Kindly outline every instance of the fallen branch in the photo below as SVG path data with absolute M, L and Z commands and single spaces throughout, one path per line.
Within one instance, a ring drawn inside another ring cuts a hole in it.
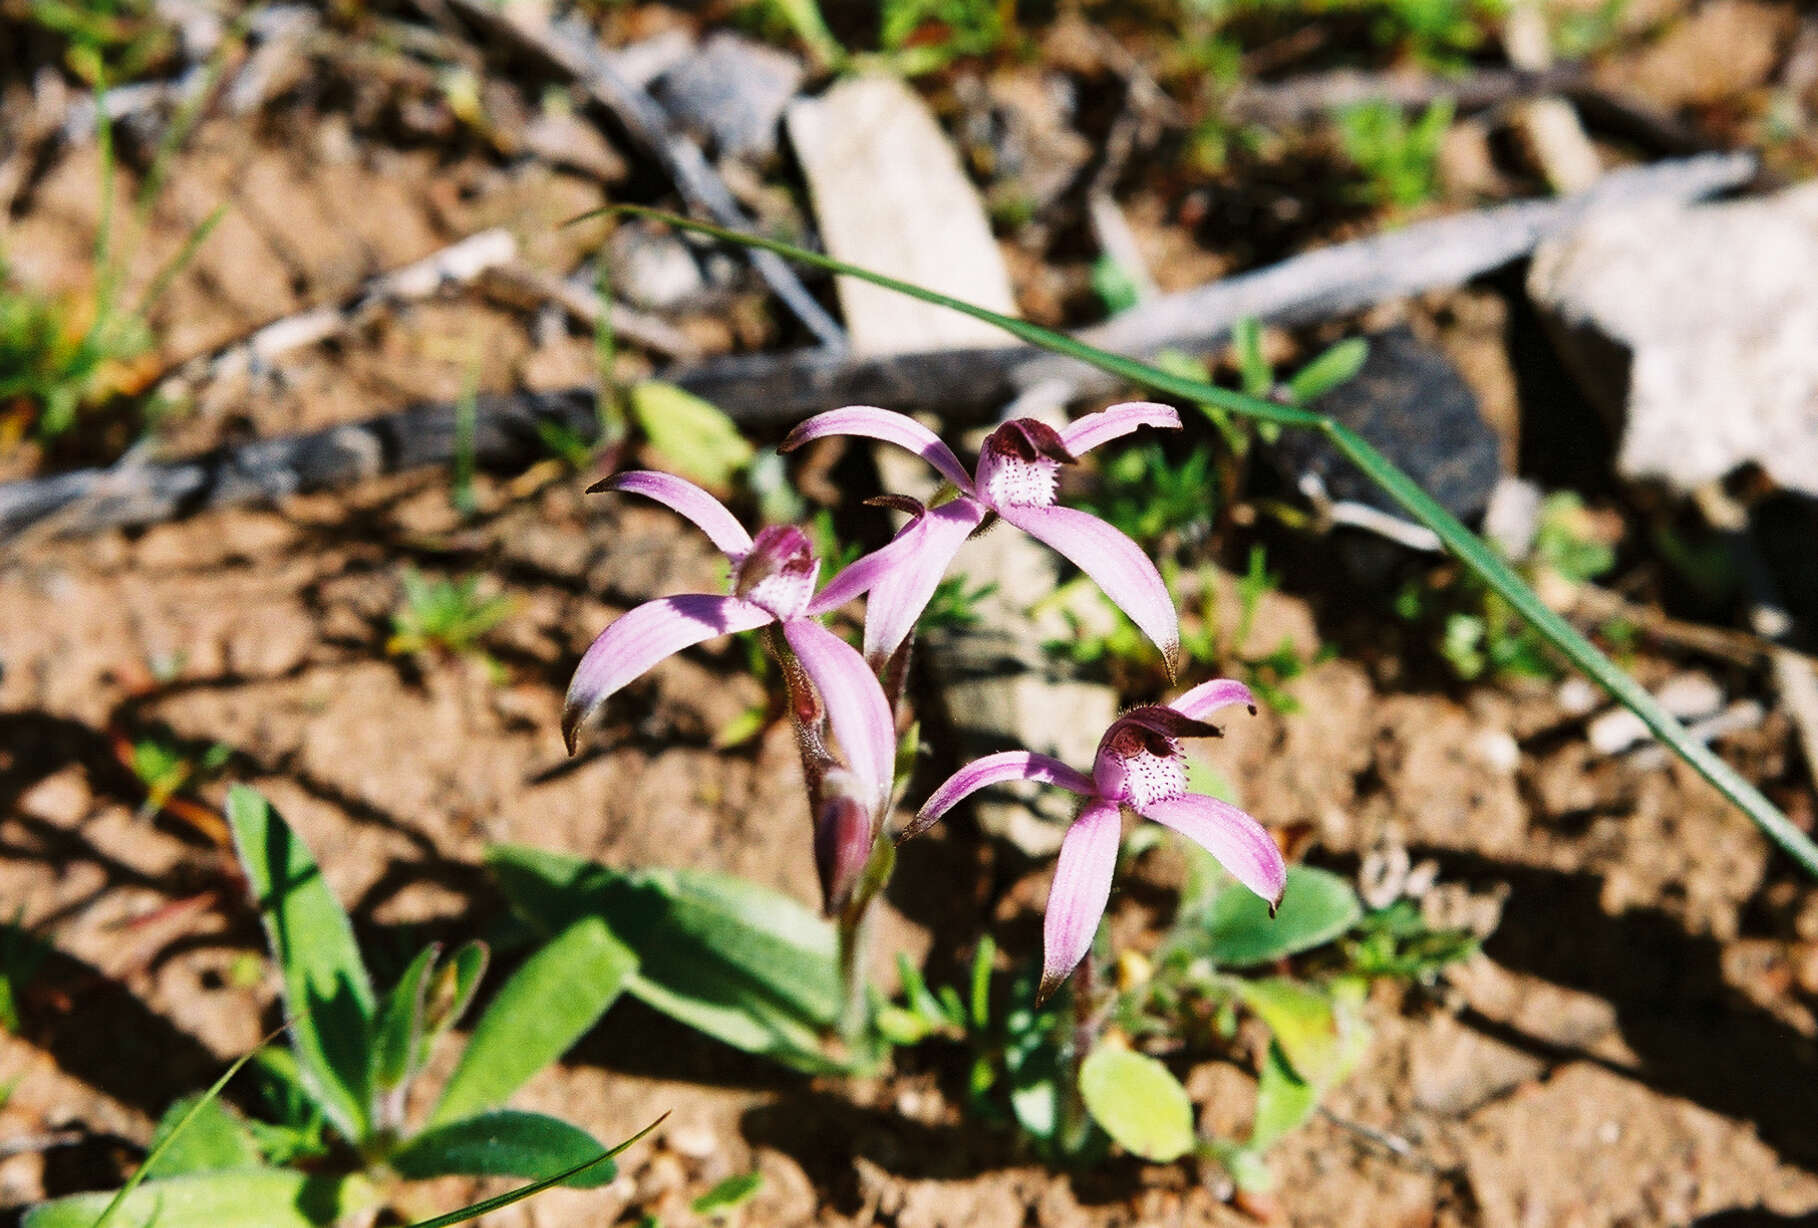
M 664 109 L 641 87 L 627 80 L 594 39 L 535 17 L 520 17 L 488 0 L 446 0 L 449 7 L 487 31 L 504 37 L 577 82 L 663 165 L 690 206 L 730 229 L 749 230 L 752 225 L 732 194 L 695 142 L 673 130 Z M 844 347 L 844 331 L 815 300 L 790 267 L 774 253 L 753 250 L 747 253 L 754 267 L 794 315 L 828 348 Z
M 1587 192 L 1563 200 L 1520 203 L 1433 221 L 1292 258 L 1275 266 L 1149 302 L 1079 335 L 1089 343 L 1138 355 L 1217 345 L 1242 316 L 1297 324 L 1340 315 L 1389 299 L 1454 286 L 1525 255 L 1540 239 L 1572 227 L 1589 209 L 1656 199 L 1693 200 L 1744 182 L 1754 173 L 1752 158 L 1711 156 L 1612 173 Z M 271 500 L 416 467 L 447 465 L 456 453 L 455 406 L 426 405 L 360 422 L 165 462 L 147 462 L 122 471 L 88 470 L 0 485 L 0 542 L 9 541 L 44 518 L 58 514 L 58 536 L 151 524 L 211 508 Z M 1016 346 L 862 358 L 815 350 L 746 355 L 670 367 L 663 377 L 720 406 L 749 431 L 778 431 L 829 405 L 863 403 L 934 410 L 954 425 L 984 420 L 1020 392 L 1053 378 L 1076 396 L 1114 389 L 1118 380 L 1079 362 Z M 597 428 L 590 389 L 481 398 L 474 453 L 482 465 L 508 468 L 545 453 L 544 423 L 591 441 Z

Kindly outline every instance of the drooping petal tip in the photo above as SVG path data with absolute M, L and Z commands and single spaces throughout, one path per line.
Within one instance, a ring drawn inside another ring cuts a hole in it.
M 588 493 L 617 491 L 642 495 L 675 511 L 699 527 L 722 552 L 730 556 L 742 555 L 752 548 L 752 538 L 726 507 L 706 490 L 682 478 L 662 472 L 639 470 L 614 474 L 588 487 Z
M 688 594 L 654 600 L 635 607 L 607 626 L 582 656 L 565 696 L 562 722 L 563 738 L 570 754 L 576 751 L 579 730 L 612 694 L 671 654 L 713 637 L 758 627 L 774 620 L 771 613 L 751 602 L 734 597 Z

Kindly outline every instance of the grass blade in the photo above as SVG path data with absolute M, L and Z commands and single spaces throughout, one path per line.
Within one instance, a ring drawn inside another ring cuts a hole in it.
M 163 1138 L 152 1149 L 145 1160 L 117 1193 L 91 1228 L 104 1228 L 130 1194 L 139 1187 L 157 1162 L 205 1107 L 217 1099 L 227 1084 L 261 1048 L 283 1032 L 282 1027 L 260 1041 L 258 1045 L 234 1061 L 227 1069 L 190 1107 Z
M 1638 715 L 1650 730 L 1742 811 L 1782 850 L 1818 878 L 1818 846 L 1748 781 L 1685 730 L 1650 694 L 1551 609 L 1484 543 L 1365 440 L 1345 426 L 1311 410 L 1264 401 L 1087 345 L 1067 335 L 772 239 L 736 232 L 645 207 L 619 205 L 581 215 L 588 218 L 602 213 L 643 216 L 744 246 L 760 248 L 831 273 L 854 277 L 987 322 L 1032 345 L 1080 361 L 1144 387 L 1267 422 L 1319 431 L 1410 514 L 1438 535 L 1443 543 L 1552 645 L 1617 701 Z

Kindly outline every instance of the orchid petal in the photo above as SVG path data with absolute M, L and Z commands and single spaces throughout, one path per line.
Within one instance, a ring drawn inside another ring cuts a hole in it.
M 785 636 L 824 704 L 832 731 L 850 772 L 873 791 L 872 807 L 879 811 L 888 801 L 894 785 L 895 729 L 890 708 L 878 683 L 857 652 L 818 623 L 805 619 L 792 619 L 783 624 Z
M 950 448 L 931 431 L 907 415 L 870 406 L 851 406 L 815 415 L 796 426 L 779 447 L 779 451 L 788 452 L 811 440 L 830 435 L 856 435 L 896 444 L 923 457 L 962 492 L 970 493 L 973 489 L 971 478 Z
M 1177 411 L 1169 406 L 1151 402 L 1130 402 L 1116 405 L 1076 420 L 1061 430 L 1061 437 L 1069 452 L 1076 456 L 1144 426 L 1166 429 L 1181 429 L 1181 422 Z
M 1175 711 L 1194 720 L 1202 721 L 1215 711 L 1233 704 L 1243 704 L 1253 715 L 1256 711 L 1256 702 L 1249 688 L 1242 683 L 1231 679 L 1214 679 L 1195 687 L 1166 705 Z
M 913 558 L 919 551 L 920 535 L 911 532 L 926 514 L 925 510 L 917 512 L 916 518 L 883 547 L 859 558 L 838 573 L 809 603 L 805 613 L 811 616 L 819 616 L 837 608 L 880 583 L 891 573 L 912 563 Z
M 899 842 L 923 833 L 964 798 L 983 788 L 1011 781 L 1029 781 L 1060 786 L 1082 796 L 1092 796 L 1096 790 L 1090 777 L 1055 758 L 1026 750 L 998 752 L 979 759 L 956 772 L 931 795 L 912 822 L 898 837 Z
M 1090 948 L 1108 900 L 1121 834 L 1121 811 L 1117 803 L 1098 798 L 1086 804 L 1065 835 L 1055 869 L 1044 919 L 1044 961 L 1038 1001 L 1045 1000 L 1074 970 Z
M 753 629 L 774 621 L 773 614 L 741 598 L 688 594 L 658 599 L 636 606 L 609 625 L 594 641 L 580 661 L 567 692 L 562 719 L 563 736 L 571 754 L 575 751 L 578 728 L 615 692 L 665 658 L 685 648 L 717 636 Z
M 1146 818 L 1164 824 L 1202 846 L 1241 883 L 1267 901 L 1272 909 L 1278 904 L 1285 888 L 1286 866 L 1280 850 L 1265 828 L 1247 813 L 1228 803 L 1197 794 L 1186 794 L 1176 798 L 1153 802 L 1139 810 Z
M 1171 677 L 1175 673 L 1179 654 L 1179 620 L 1167 588 L 1155 566 L 1133 541 L 1109 524 L 1089 514 L 1064 507 L 1011 506 L 997 509 L 1003 518 L 1058 551 L 1091 577 L 1100 587 L 1160 649 Z
M 729 556 L 741 556 L 752 549 L 753 539 L 719 500 L 698 486 L 674 475 L 652 471 L 631 471 L 612 476 L 588 488 L 589 492 L 618 491 L 639 494 L 663 504 L 689 520 L 706 533 L 716 547 Z
M 986 507 L 963 496 L 928 512 L 902 530 L 885 550 L 891 552 L 892 565 L 874 583 L 867 608 L 864 631 L 864 652 L 867 660 L 878 664 L 890 657 L 907 638 L 932 597 L 955 554 L 988 513 Z

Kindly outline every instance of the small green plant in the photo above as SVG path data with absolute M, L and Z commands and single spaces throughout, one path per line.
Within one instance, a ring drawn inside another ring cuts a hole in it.
M 1220 501 L 1211 449 L 1198 445 L 1179 462 L 1171 461 L 1162 445 L 1147 440 L 1119 451 L 1101 467 L 1097 487 L 1081 497 L 1078 505 L 1105 520 L 1142 545 L 1167 553 L 1203 540 L 1211 528 Z
M 73 4 L 58 0 L 32 0 L 33 18 L 71 34 L 71 55 L 95 84 L 102 210 L 93 250 L 94 286 L 79 295 L 50 296 L 16 283 L 0 259 L 0 414 L 7 425 L 0 427 L 0 444 L 29 430 L 43 441 L 68 433 L 82 414 L 143 393 L 145 363 L 156 345 L 148 316 L 226 212 L 223 204 L 198 224 L 132 303 L 125 300 L 125 251 L 145 230 L 178 151 L 200 116 L 200 107 L 212 90 L 204 87 L 171 121 L 134 196 L 131 224 L 124 235 L 117 233 L 114 202 L 117 165 L 105 86 L 112 79 L 106 31 L 135 29 L 123 8 L 106 1 Z M 211 82 L 225 62 L 225 49 L 206 69 Z M 142 420 L 154 420 L 161 406 L 142 407 Z
M 880 0 L 879 43 L 900 73 L 908 77 L 938 70 L 960 57 L 992 55 L 1005 44 L 1015 29 L 1015 0 Z
M 393 656 L 435 654 L 447 657 L 471 657 L 481 662 L 496 677 L 503 669 L 481 648 L 483 638 L 506 619 L 517 606 L 514 598 L 506 594 L 485 595 L 481 591 L 481 577 L 471 576 L 449 579 L 428 579 L 412 567 L 402 573 L 403 604 L 392 617 L 392 633 L 386 644 L 386 652 Z
M 70 70 L 92 86 L 104 82 L 119 82 L 133 79 L 166 58 L 175 47 L 174 31 L 161 19 L 150 0 L 28 0 L 23 6 L 25 17 L 36 26 L 62 38 L 65 44 L 65 60 Z
M 1411 123 L 1398 105 L 1382 98 L 1340 108 L 1333 114 L 1344 152 L 1363 174 L 1363 181 L 1353 192 L 1360 202 L 1404 211 L 1430 200 L 1437 190 L 1437 164 L 1441 145 L 1454 116 L 1454 103 L 1447 97 L 1433 103 Z
M 559 1178 L 584 1188 L 604 1184 L 616 1175 L 606 1149 L 584 1131 L 557 1118 L 502 1107 L 522 1084 L 589 1031 L 621 992 L 633 963 L 628 951 L 597 921 L 583 920 L 562 929 L 522 964 L 481 1015 L 454 1070 L 413 1129 L 406 1105 L 436 1043 L 471 1006 L 489 958 L 486 945 L 472 941 L 444 957 L 439 943 L 422 948 L 388 994 L 377 993 L 348 921 L 308 850 L 259 793 L 238 785 L 230 792 L 227 820 L 282 978 L 291 1045 L 257 1055 L 273 1123 L 249 1119 L 218 1098 L 219 1089 L 174 1103 L 157 1125 L 150 1157 L 121 1195 L 83 1194 L 44 1203 L 26 1214 L 24 1228 L 89 1228 L 116 1211 L 131 1223 L 159 1222 L 174 1228 L 312 1228 L 387 1201 L 399 1182 L 453 1175 Z
M 146 798 L 139 808 L 138 818 L 147 818 L 167 808 L 178 793 L 220 772 L 232 758 L 232 748 L 224 743 L 189 743 L 155 737 L 146 737 L 130 741 L 123 738 L 116 743 L 116 750 L 122 761 L 144 788 Z
M 1267 904 L 1230 881 L 1215 864 L 1188 848 L 1191 871 L 1174 920 L 1153 957 L 1128 952 L 1045 1006 L 1030 1006 L 1036 972 L 1032 966 L 1010 972 L 1004 992 L 993 994 L 995 944 L 985 937 L 975 952 L 966 988 L 930 988 L 914 966 L 899 958 L 900 995 L 875 1006 L 876 1025 L 890 1045 L 960 1044 L 972 1055 L 966 1105 L 970 1117 L 1014 1128 L 1050 1159 L 1089 1159 L 1101 1154 L 1108 1140 L 1151 1161 L 1168 1162 L 1193 1153 L 1222 1163 L 1245 1190 L 1268 1188 L 1267 1151 L 1314 1113 L 1321 1097 L 1355 1069 L 1370 1039 L 1361 1011 L 1369 981 L 1384 978 L 1424 984 L 1477 949 L 1478 939 L 1462 931 L 1434 930 L 1408 900 L 1367 912 L 1348 883 L 1321 869 L 1293 867 L 1279 914 L 1271 920 Z M 1202 1138 L 1194 1128 L 1191 1100 L 1169 1065 L 1234 1050 L 1243 1014 L 1259 1020 L 1270 1037 L 1255 1056 L 1258 1083 L 1255 1127 L 1245 1139 Z M 1170 1055 L 1168 1064 L 1142 1051 L 1148 1047 Z
M 977 608 L 978 604 L 997 592 L 999 586 L 994 581 L 972 585 L 965 574 L 961 573 L 944 578 L 937 586 L 918 624 L 924 630 L 939 627 L 961 629 L 977 626 L 982 620 Z
M 1459 72 L 1468 68 L 1467 55 L 1481 46 L 1486 39 L 1486 27 L 1508 9 L 1506 0 L 1379 0 L 1371 32 L 1378 45 L 1401 48 L 1423 65 L 1445 72 Z

